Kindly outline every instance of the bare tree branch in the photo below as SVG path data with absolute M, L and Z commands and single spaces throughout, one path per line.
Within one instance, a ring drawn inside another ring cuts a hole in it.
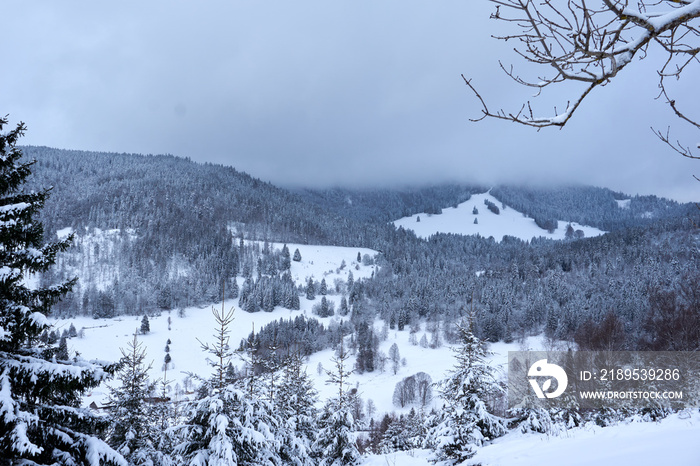
M 677 80 L 690 65 L 700 64 L 700 23 L 700 0 L 593 0 L 491 0 L 496 6 L 496 11 L 490 18 L 515 25 L 519 31 L 509 35 L 493 37 L 504 41 L 515 40 L 519 45 L 514 51 L 526 61 L 547 67 L 552 72 L 533 83 L 517 75 L 511 67 L 501 66 L 506 75 L 521 85 L 537 88 L 539 93 L 549 86 L 568 81 L 584 83 L 583 89 L 569 100 L 563 112 L 543 117 L 535 114 L 529 101 L 521 105 L 517 114 L 503 110 L 491 111 L 482 96 L 470 80 L 462 76 L 466 84 L 481 103 L 482 116 L 472 121 L 479 121 L 489 117 L 506 120 L 538 128 L 553 126 L 563 127 L 570 119 L 583 101 L 595 88 L 610 82 L 637 57 L 643 60 L 654 46 L 653 54 L 665 54 L 666 60 L 658 71 L 660 94 L 678 118 L 699 129 L 698 120 L 687 115 L 668 94 L 667 79 L 674 76 Z M 655 135 L 685 157 L 695 158 L 689 147 L 670 140 L 667 134 L 654 130 Z

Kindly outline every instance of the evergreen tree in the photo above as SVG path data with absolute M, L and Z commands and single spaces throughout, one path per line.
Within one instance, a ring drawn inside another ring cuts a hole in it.
M 312 382 L 304 368 L 301 355 L 293 353 L 285 361 L 283 377 L 277 390 L 275 404 L 276 411 L 285 424 L 289 435 L 282 444 L 281 451 L 281 456 L 284 461 L 297 466 L 313 466 L 312 452 L 311 448 L 318 434 L 318 429 L 316 421 L 316 409 L 315 405 L 317 394 Z
M 230 325 L 234 322 L 234 310 L 232 307 L 227 313 L 223 308 L 224 304 L 222 302 L 222 308 L 220 312 L 212 307 L 212 311 L 217 327 L 214 335 L 215 343 L 212 345 L 201 343 L 202 350 L 211 354 L 213 358 L 207 360 L 214 372 L 212 376 L 209 380 L 205 380 L 204 383 L 209 389 L 220 391 L 230 382 L 226 376 L 228 366 L 230 363 L 233 355 L 233 351 L 229 344 Z
M 227 369 L 232 353 L 228 343 L 229 327 L 233 320 L 233 311 L 226 313 L 213 311 L 218 326 L 214 345 L 202 344 L 203 348 L 213 356 L 210 362 L 214 370 L 213 376 L 202 385 L 204 396 L 190 405 L 187 423 L 177 429 L 183 434 L 183 440 L 175 449 L 175 454 L 179 456 L 180 462 L 195 465 L 221 466 L 238 465 L 276 465 L 281 463 L 280 453 L 281 443 L 279 439 L 285 437 L 279 421 L 273 414 L 271 405 L 254 397 L 246 395 L 243 391 L 236 388 L 226 379 Z
M 38 346 L 39 335 L 50 327 L 46 317 L 54 303 L 70 290 L 75 279 L 55 286 L 29 289 L 23 280 L 26 275 L 47 271 L 54 262 L 56 255 L 67 248 L 72 238 L 42 246 L 43 226 L 33 218 L 43 206 L 49 190 L 27 193 L 20 190 L 30 173 L 33 162 L 20 162 L 22 154 L 15 144 L 25 131 L 25 125 L 21 123 L 7 134 L 0 133 L 0 456 L 9 464 L 84 464 L 88 462 L 116 465 L 127 464 L 122 457 L 94 435 L 106 427 L 104 420 L 79 407 L 81 395 L 87 390 L 96 386 L 116 371 L 116 366 L 95 364 L 79 359 L 75 361 L 54 360 L 55 349 Z M 0 118 L 0 132 L 7 123 L 7 118 Z
M 349 355 L 345 350 L 341 337 L 340 349 L 337 356 L 332 359 L 335 366 L 335 371 L 325 371 L 329 377 L 327 382 L 338 386 L 338 397 L 328 401 L 324 407 L 319 421 L 320 429 L 314 447 L 314 452 L 320 466 L 330 466 L 353 465 L 359 463 L 360 455 L 353 433 L 355 425 L 355 421 L 351 412 L 350 396 L 346 389 L 347 380 L 352 371 L 347 370 Z
M 286 244 L 284 244 L 284 245 L 281 252 L 281 263 L 280 270 L 284 272 L 284 271 L 288 271 L 291 267 L 291 262 L 290 253 L 288 248 Z
M 56 359 L 59 360 L 65 361 L 69 359 L 69 356 L 67 344 L 67 338 L 68 337 L 65 336 L 61 337 L 59 345 L 56 354 Z
M 255 398 L 250 398 L 242 391 L 228 384 L 221 391 L 213 389 L 206 396 L 192 403 L 189 411 L 187 424 L 178 429 L 184 433 L 184 439 L 175 449 L 175 453 L 181 458 L 180 464 L 216 466 L 245 465 L 251 466 L 266 465 L 276 465 L 281 463 L 279 452 L 281 444 L 276 436 L 279 426 L 269 404 Z
M 309 278 L 307 283 L 306 290 L 306 296 L 307 300 L 314 300 L 315 298 L 315 287 L 314 283 L 313 278 Z
M 275 306 L 274 295 L 273 290 L 271 285 L 264 290 L 263 295 L 263 300 L 262 307 L 265 312 L 272 312 Z
M 565 238 L 570 240 L 574 238 L 575 232 L 571 224 L 569 223 L 566 228 L 565 233 Z
M 435 447 L 437 459 L 461 462 L 472 457 L 483 442 L 503 435 L 506 431 L 504 420 L 488 412 L 485 399 L 502 389 L 495 378 L 493 369 L 486 360 L 487 352 L 483 343 L 471 332 L 471 319 L 468 325 L 458 325 L 460 344 L 455 350 L 457 362 L 449 377 L 439 385 L 442 398 L 447 402 L 441 422 L 430 432 L 429 443 Z
M 298 248 L 296 248 L 292 260 L 298 262 L 300 262 L 302 259 L 301 255 Z
M 342 296 L 341 298 L 339 310 L 339 314 L 342 316 L 347 316 L 349 312 L 348 304 L 347 300 L 345 296 Z
M 374 365 L 375 356 L 378 344 L 375 338 L 371 325 L 367 322 L 362 322 L 357 325 L 357 335 L 356 339 L 358 347 L 358 350 L 356 362 L 356 368 L 359 373 L 369 372 L 373 372 L 375 368 Z
M 52 330 L 48 332 L 47 343 L 50 345 L 54 345 L 57 341 L 58 343 L 58 336 L 55 330 Z
M 328 291 L 327 284 L 325 279 L 324 277 L 321 281 L 318 294 L 323 296 L 327 295 Z
M 149 333 L 150 333 L 150 323 L 147 315 L 144 315 L 141 321 L 141 324 L 140 328 L 141 334 L 145 335 Z
M 319 315 L 322 317 L 328 317 L 334 314 L 331 310 L 329 303 L 326 297 L 327 296 L 323 296 L 321 300 L 320 310 Z
M 154 388 L 154 384 L 149 382 L 148 373 L 152 366 L 145 366 L 146 352 L 135 333 L 133 340 L 128 342 L 126 350 L 121 348 L 122 357 L 117 377 L 121 382 L 121 386 L 110 389 L 111 421 L 111 427 L 108 439 L 109 444 L 116 449 L 133 465 L 146 465 L 158 460 L 155 445 L 157 436 L 155 428 L 150 421 L 152 413 L 147 400 Z

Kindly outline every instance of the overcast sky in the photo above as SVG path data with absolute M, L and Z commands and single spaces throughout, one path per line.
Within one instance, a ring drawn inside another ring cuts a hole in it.
M 691 177 L 700 173 L 700 162 L 684 159 L 661 144 L 649 127 L 667 128 L 689 145 L 698 141 L 700 134 L 679 123 L 656 96 L 655 71 L 651 59 L 631 64 L 619 80 L 593 93 L 566 128 L 535 130 L 500 121 L 469 122 L 480 114 L 480 106 L 459 75 L 471 77 L 491 106 L 515 110 L 533 92 L 509 81 L 499 69 L 498 59 L 514 64 L 525 76 L 536 77 L 510 50 L 516 44 L 498 42 L 489 35 L 506 31 L 504 24 L 488 19 L 493 8 L 486 0 L 262 1 L 102 1 L 3 1 L 2 66 L 0 70 L 0 113 L 10 115 L 10 122 L 24 121 L 30 129 L 21 143 L 71 149 L 159 154 L 164 153 L 233 166 L 275 184 L 286 186 L 384 186 L 449 181 L 565 183 L 594 184 L 633 194 L 653 193 L 681 200 L 700 200 L 700 184 Z M 697 67 L 681 81 L 674 97 L 698 107 Z M 566 93 L 533 100 L 542 115 L 566 106 Z

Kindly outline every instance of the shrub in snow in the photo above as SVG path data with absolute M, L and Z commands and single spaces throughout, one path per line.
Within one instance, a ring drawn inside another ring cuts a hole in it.
M 542 407 L 536 404 L 532 404 L 527 406 L 510 411 L 512 418 L 509 425 L 518 427 L 522 433 L 526 433 L 530 432 L 537 433 L 552 433 L 554 425 L 549 412 Z

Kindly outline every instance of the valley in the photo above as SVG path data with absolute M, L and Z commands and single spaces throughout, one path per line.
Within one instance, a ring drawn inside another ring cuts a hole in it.
M 700 301 L 693 288 L 698 276 L 698 214 L 694 206 L 649 196 L 633 196 L 593 187 L 534 188 L 519 186 L 441 186 L 372 190 L 284 190 L 227 167 L 196 164 L 176 157 L 88 153 L 31 147 L 26 151 L 38 160 L 30 186 L 56 185 L 41 215 L 49 239 L 72 239 L 72 246 L 57 257 L 55 267 L 26 281 L 36 288 L 78 277 L 74 289 L 53 306 L 51 334 L 44 332 L 39 338 L 71 358 L 119 361 L 136 336 L 151 382 L 162 381 L 156 391 L 178 415 L 167 420 L 175 429 L 202 398 L 220 396 L 210 390 L 214 374 L 226 372 L 231 390 L 245 387 L 251 402 L 284 403 L 273 395 L 279 382 L 289 383 L 290 361 L 300 357 L 296 382 L 309 381 L 304 396 L 321 418 L 339 413 L 338 383 L 326 383 L 345 369 L 342 384 L 353 421 L 344 439 L 364 454 L 360 464 L 428 464 L 448 435 L 436 433 L 449 425 L 453 400 L 440 396 L 441 382 L 455 375 L 456 351 L 465 346 L 464 326 L 491 351 L 485 359 L 496 384 L 506 384 L 507 352 L 527 350 L 586 350 L 696 351 Z M 614 445 L 639 451 L 618 464 L 637 464 L 642 457 L 653 457 L 659 445 L 650 441 L 640 450 L 639 441 L 649 435 L 674 445 L 675 464 L 697 464 L 697 456 L 682 445 L 700 429 L 697 410 L 606 411 L 604 421 L 592 414 L 551 412 L 551 426 L 543 432 L 522 432 L 533 420 L 516 411 L 507 412 L 495 396 L 485 409 L 496 413 L 507 428 L 497 440 L 482 442 L 465 464 L 539 464 L 574 450 L 583 463 L 614 456 Z M 87 390 L 81 404 L 101 415 L 110 414 L 118 378 Z M 234 311 L 224 344 L 214 312 Z M 218 341 L 227 357 L 218 360 L 202 348 Z M 424 386 L 422 402 L 407 387 Z M 534 441 L 544 444 L 532 452 L 522 446 Z M 591 451 L 592 434 L 603 452 Z

